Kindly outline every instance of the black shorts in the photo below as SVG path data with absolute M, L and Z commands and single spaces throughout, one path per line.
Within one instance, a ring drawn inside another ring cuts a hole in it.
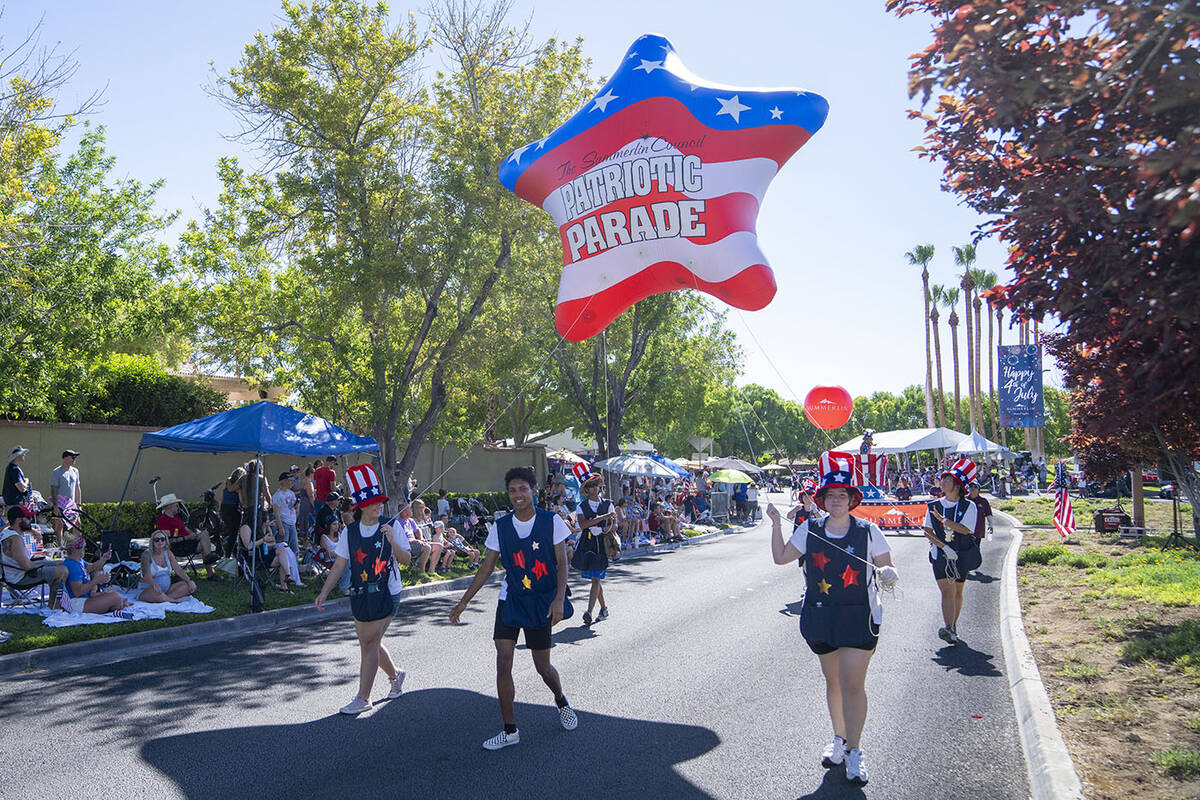
M 493 639 L 498 640 L 509 640 L 514 642 L 518 641 L 519 632 L 523 630 L 525 634 L 525 644 L 531 650 L 549 650 L 552 646 L 552 633 L 550 624 L 535 628 L 520 628 L 509 626 L 502 621 L 502 612 L 504 605 L 504 601 L 500 600 L 497 607 L 494 626 Z
M 833 652 L 839 648 L 823 642 L 817 642 L 805 640 L 812 652 L 818 655 L 823 655 Z M 852 649 L 858 649 L 868 651 L 875 651 L 879 636 L 875 636 L 869 644 L 864 644 L 849 646 Z

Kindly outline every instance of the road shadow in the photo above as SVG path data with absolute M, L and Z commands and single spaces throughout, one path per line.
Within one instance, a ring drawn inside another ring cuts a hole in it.
M 800 615 L 803 605 L 803 600 L 799 600 L 786 604 L 783 608 L 779 609 L 779 613 L 786 616 L 793 616 L 797 617 Z
M 970 582 L 975 583 L 988 584 L 996 582 L 1000 580 L 1000 577 L 978 572 L 968 573 L 967 580 Z
M 818 787 L 810 793 L 800 796 L 797 800 L 852 800 L 866 797 L 863 788 L 846 780 L 844 766 L 838 766 L 826 770 Z
M 710 797 L 678 775 L 674 765 L 699 757 L 719 745 L 719 736 L 706 728 L 592 714 L 579 709 L 579 729 L 569 732 L 561 728 L 554 705 L 516 704 L 516 715 L 522 742 L 498 752 L 483 751 L 479 744 L 501 728 L 495 698 L 462 689 L 427 689 L 406 694 L 359 717 L 333 715 L 295 724 L 250 726 L 164 736 L 145 743 L 139 751 L 144 762 L 173 782 L 187 798 L 280 797 L 520 797 L 525 800 L 571 796 L 625 796 L 635 787 L 639 795 L 684 798 Z M 278 769 L 280 754 L 295 769 Z
M 975 649 L 961 639 L 954 645 L 946 645 L 938 650 L 931 660 L 947 671 L 955 671 L 965 676 L 978 677 L 998 677 L 1002 674 L 993 663 L 994 655 Z

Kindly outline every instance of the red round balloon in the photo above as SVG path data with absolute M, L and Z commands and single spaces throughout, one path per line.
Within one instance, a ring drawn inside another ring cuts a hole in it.
M 807 417 L 817 427 L 827 430 L 839 428 L 849 420 L 853 409 L 853 401 L 851 395 L 841 386 L 816 386 L 807 394 L 804 403 L 804 410 Z

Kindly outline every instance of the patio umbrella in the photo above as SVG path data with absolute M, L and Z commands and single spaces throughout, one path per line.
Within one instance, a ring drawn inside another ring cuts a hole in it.
M 754 481 L 742 471 L 734 469 L 723 469 L 713 472 L 708 477 L 708 481 L 716 483 L 740 483 L 749 484 Z
M 716 469 L 729 469 L 738 470 L 749 473 L 752 472 L 757 473 L 763 471 L 760 467 L 735 457 L 723 457 L 706 460 L 704 464 L 705 467 Z
M 630 476 L 674 478 L 680 477 L 669 468 L 646 456 L 630 455 L 621 455 L 593 463 L 593 467 L 599 469 Z
M 547 458 L 559 460 L 569 463 L 586 463 L 584 459 L 571 451 L 563 449 L 551 450 L 546 453 Z

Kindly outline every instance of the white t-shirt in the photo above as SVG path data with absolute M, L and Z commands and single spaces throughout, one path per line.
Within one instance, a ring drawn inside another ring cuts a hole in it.
M 874 572 L 874 559 L 890 552 L 890 546 L 880 528 L 874 523 L 869 523 L 867 554 L 852 554 L 865 558 L 867 562 L 865 580 L 874 622 L 879 625 L 882 621 L 882 606 L 879 600 L 877 586 L 871 579 Z M 794 531 L 787 542 L 793 546 L 803 555 L 806 551 L 809 529 L 807 520 Z M 833 536 L 826 530 L 827 539 L 836 544 L 845 537 Z
M 968 508 L 963 518 L 959 522 L 973 532 L 977 522 L 977 508 L 976 504 L 968 499 Z M 942 507 L 942 513 L 944 517 L 956 506 L 958 501 L 949 501 L 944 496 L 938 499 Z M 923 523 L 924 527 L 934 528 L 932 515 L 927 511 L 926 517 Z M 930 547 L 930 554 L 935 555 L 938 548 L 931 544 Z M 952 533 L 943 527 L 948 537 Z
M 350 559 L 349 546 L 349 535 L 344 529 L 337 542 L 334 543 L 334 555 L 351 561 L 347 568 L 349 570 L 354 568 L 354 562 Z M 393 595 L 399 594 L 403 586 L 398 564 L 394 560 L 389 581 L 389 592 Z M 370 539 L 376 536 L 380 526 L 378 523 L 370 526 L 360 523 L 360 533 L 363 539 Z M 410 552 L 407 538 L 403 536 L 397 536 L 393 528 L 393 537 L 400 549 L 406 552 Z
M 555 546 L 567 540 L 571 535 L 570 527 L 562 517 L 556 514 L 554 520 L 553 542 Z M 525 540 L 531 536 L 536 515 L 528 520 L 523 521 L 510 514 L 514 528 L 518 537 Z M 500 549 L 498 533 L 494 522 L 489 528 L 485 544 L 485 548 L 499 553 Z M 503 579 L 500 583 L 499 600 L 505 600 L 507 593 L 507 581 Z M 549 558 L 555 558 L 551 554 Z
M 448 517 L 450 516 L 450 503 L 448 498 L 439 498 L 437 501 L 437 517 L 440 517 L 444 515 Z
M 758 498 L 758 487 L 752 484 L 747 488 L 747 498 L 748 502 L 757 502 Z
M 272 503 L 279 508 L 279 517 L 280 521 L 290 524 L 295 524 L 297 517 L 297 499 L 295 494 L 289 489 L 279 489 L 272 496 Z

